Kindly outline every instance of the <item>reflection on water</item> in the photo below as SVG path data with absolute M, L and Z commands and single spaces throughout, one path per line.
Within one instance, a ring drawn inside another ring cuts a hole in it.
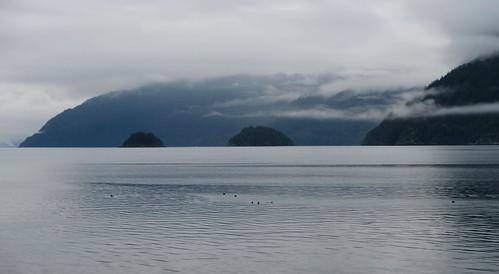
M 499 269 L 499 147 L 459 147 L 371 148 L 367 147 L 296 148 L 217 148 L 149 149 L 44 149 L 0 150 L 0 273 L 157 273 L 174 272 L 199 273 L 497 273 Z

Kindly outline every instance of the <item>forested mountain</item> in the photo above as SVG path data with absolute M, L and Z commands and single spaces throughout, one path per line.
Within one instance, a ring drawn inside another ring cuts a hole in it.
M 217 78 L 194 82 L 184 81 L 150 85 L 131 90 L 111 92 L 88 100 L 80 105 L 62 112 L 51 119 L 36 133 L 21 144 L 22 147 L 117 147 L 133 132 L 152 132 L 168 146 L 224 146 L 230 138 L 249 125 L 259 125 L 277 128 L 282 131 L 298 145 L 343 145 L 360 144 L 367 131 L 381 121 L 382 117 L 357 118 L 354 116 L 373 109 L 382 110 L 400 100 L 400 92 L 373 92 L 366 94 L 358 94 L 352 91 L 345 91 L 329 96 L 322 96 L 319 91 L 323 82 L 331 80 L 318 78 L 311 81 L 306 77 L 298 75 L 248 76 L 243 75 Z M 316 117 L 316 112 L 321 112 L 335 110 L 333 117 Z
M 456 68 L 440 79 L 435 81 L 428 86 L 426 90 L 428 94 L 418 100 L 410 102 L 407 106 L 420 103 L 433 105 L 433 112 L 423 113 L 414 117 L 402 117 L 392 116 L 384 120 L 380 125 L 369 132 L 363 142 L 367 145 L 453 145 L 476 144 L 499 144 L 499 105 L 493 105 L 499 101 L 499 55 L 490 57 L 479 59 Z M 480 106 L 488 105 L 486 110 L 478 111 Z

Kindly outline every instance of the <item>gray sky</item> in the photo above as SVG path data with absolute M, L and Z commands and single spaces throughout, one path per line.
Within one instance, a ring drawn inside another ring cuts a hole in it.
M 315 74 L 330 73 L 342 78 L 323 88 L 325 94 L 338 92 L 344 89 L 363 90 L 421 86 L 440 76 L 451 68 L 479 55 L 491 53 L 499 49 L 499 0 L 337 0 L 322 1 L 304 0 L 184 0 L 180 1 L 166 0 L 83 0 L 79 1 L 55 0 L 0 0 L 0 111 L 0 144 L 18 140 L 34 132 L 51 116 L 92 96 L 112 90 L 135 87 L 146 83 L 166 81 L 182 78 L 194 79 L 235 74 L 258 74 L 291 73 Z

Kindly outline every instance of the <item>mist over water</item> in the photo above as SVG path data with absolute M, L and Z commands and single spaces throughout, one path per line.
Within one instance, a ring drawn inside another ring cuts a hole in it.
M 152 149 L 0 149 L 0 273 L 167 273 L 172 272 L 195 273 L 497 273 L 499 269 L 499 146 L 480 147 L 300 147 L 278 148 L 174 148 Z

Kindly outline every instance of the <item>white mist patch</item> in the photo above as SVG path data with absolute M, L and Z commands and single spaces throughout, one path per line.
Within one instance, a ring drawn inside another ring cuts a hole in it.
M 322 107 L 318 107 L 318 108 L 302 110 L 292 111 L 286 111 L 272 114 L 274 115 L 272 116 L 284 118 L 308 119 L 312 119 L 325 120 L 330 119 L 353 120 L 374 120 L 372 121 L 382 120 L 387 114 L 385 110 L 379 109 L 364 109 L 356 111 L 355 109 L 341 110 Z
M 401 107 L 389 115 L 393 118 L 430 117 L 438 116 L 461 115 L 471 115 L 486 114 L 499 113 L 499 102 L 493 103 L 488 103 L 451 107 L 442 107 L 435 104 L 434 101 L 423 102 L 414 104 L 410 106 Z
M 440 108 L 435 110 L 434 112 L 430 113 L 431 116 L 435 116 L 456 115 L 465 115 L 480 114 L 499 113 L 499 102 L 497 103 L 479 104 L 467 106 L 454 107 L 448 108 Z
M 328 120 L 351 120 L 380 121 L 387 117 L 395 113 L 406 116 L 414 114 L 414 109 L 406 106 L 406 102 L 411 101 L 425 93 L 420 89 L 412 89 L 389 91 L 365 91 L 349 90 L 332 93 L 328 96 L 324 94 L 322 89 L 325 85 L 318 85 L 311 87 L 304 88 L 299 92 L 286 95 L 281 93 L 271 95 L 267 94 L 262 95 L 258 94 L 244 101 L 238 100 L 237 108 L 230 109 L 229 106 L 232 107 L 236 106 L 235 101 L 229 101 L 229 104 L 217 104 L 214 106 L 217 110 L 209 113 L 205 116 L 246 117 L 269 117 L 299 119 Z

